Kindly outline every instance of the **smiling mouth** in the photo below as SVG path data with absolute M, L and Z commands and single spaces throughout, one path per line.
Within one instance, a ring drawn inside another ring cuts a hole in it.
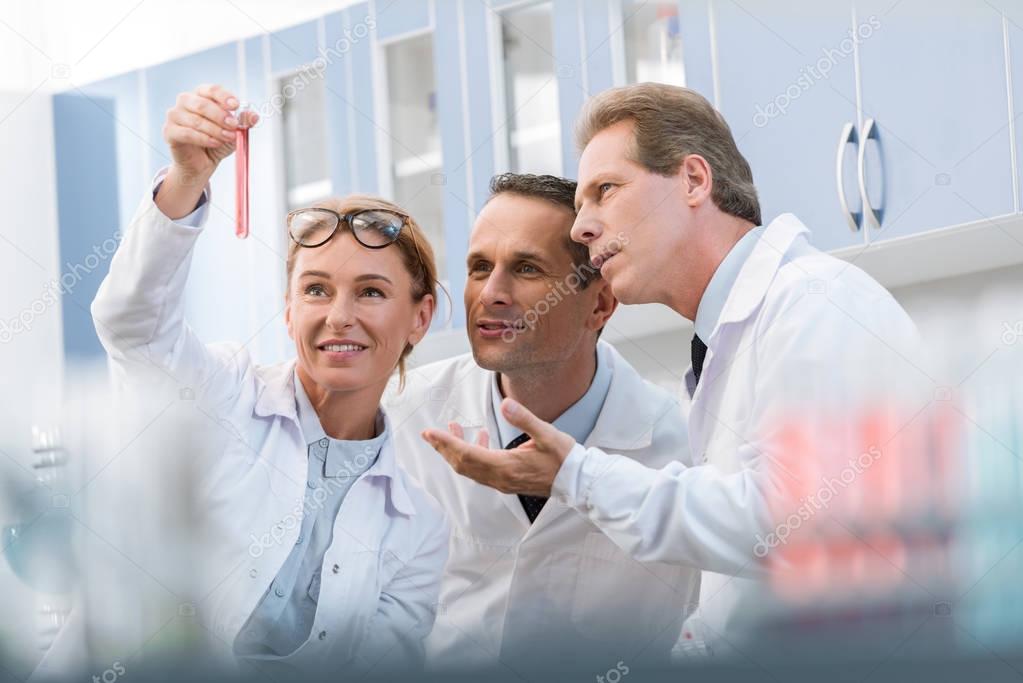
M 345 352 L 355 352 L 364 350 L 369 347 L 358 344 L 353 344 L 350 343 L 346 344 L 324 344 L 316 347 L 323 351 L 338 353 Z

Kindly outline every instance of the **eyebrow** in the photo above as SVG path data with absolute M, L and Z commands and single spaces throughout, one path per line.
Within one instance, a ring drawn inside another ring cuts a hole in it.
M 605 170 L 601 170 L 594 176 L 592 180 L 585 185 L 578 184 L 575 199 L 575 208 L 577 214 L 580 207 L 581 198 L 591 193 L 596 187 L 605 182 L 619 182 L 614 179 L 613 171 Z
M 381 280 L 393 285 L 392 280 L 383 274 L 368 273 L 357 276 L 354 280 L 356 282 L 361 282 L 371 280 Z M 308 270 L 302 272 L 300 277 L 318 277 L 326 279 L 330 279 L 332 274 L 319 270 Z
M 306 270 L 301 273 L 299 277 L 319 277 L 327 279 L 331 278 L 331 274 L 324 271 L 318 270 Z
M 377 274 L 370 273 L 357 276 L 354 280 L 355 282 L 359 282 L 375 280 L 381 280 L 389 284 L 393 285 L 392 280 L 386 276 L 382 274 Z
M 522 250 L 519 250 L 512 253 L 512 258 L 517 261 L 528 260 L 536 261 L 544 265 L 549 265 L 549 261 L 542 255 L 538 252 Z M 485 255 L 479 251 L 473 251 L 468 254 L 466 258 L 467 263 L 471 263 L 477 259 L 482 259 L 487 260 Z
M 529 260 L 536 261 L 547 266 L 548 260 L 538 252 L 520 250 L 513 252 L 513 257 L 517 260 Z

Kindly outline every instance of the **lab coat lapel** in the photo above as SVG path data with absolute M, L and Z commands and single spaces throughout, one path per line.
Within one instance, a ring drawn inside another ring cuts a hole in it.
M 448 422 L 457 422 L 463 426 L 465 439 L 470 442 L 474 441 L 480 429 L 486 428 L 491 440 L 491 448 L 502 448 L 503 444 L 498 443 L 500 438 L 491 398 L 490 389 L 493 373 L 475 365 L 471 371 L 473 377 L 465 379 L 471 388 L 467 391 L 453 391 L 441 413 L 442 421 L 440 427 L 446 429 Z M 531 526 L 517 495 L 491 490 L 500 497 L 516 521 L 524 530 Z
M 726 381 L 730 363 L 727 355 L 720 355 L 726 346 L 731 348 L 730 353 L 752 353 L 756 339 L 747 337 L 745 342 L 729 341 L 729 326 L 744 324 L 759 307 L 784 260 L 793 250 L 798 240 L 805 238 L 809 231 L 793 214 L 786 213 L 779 216 L 769 224 L 755 246 L 727 297 L 720 316 L 709 338 L 705 341 L 707 348 L 699 384 L 692 390 L 695 378 L 691 366 L 685 376 L 685 389 L 691 399 L 689 426 L 690 445 L 695 458 L 702 458 L 706 447 L 705 440 L 708 433 L 706 404 L 708 392 L 715 392 L 720 382 Z
M 583 445 L 587 447 L 593 447 L 635 459 L 635 453 L 650 446 L 656 421 L 664 415 L 655 415 L 655 411 L 647 397 L 647 389 L 644 381 L 610 344 L 600 341 L 598 345 L 599 362 L 609 364 L 612 369 L 612 378 L 608 393 L 593 429 Z M 530 533 L 536 533 L 574 509 L 549 499 L 532 525 Z M 522 504 L 513 496 L 520 511 Z
M 610 344 L 602 341 L 598 343 L 599 361 L 612 368 L 612 380 L 596 423 L 584 445 L 596 447 L 606 451 L 631 453 L 649 446 L 652 441 L 653 430 L 657 420 L 664 416 L 656 414 L 657 408 L 650 402 L 646 383 Z

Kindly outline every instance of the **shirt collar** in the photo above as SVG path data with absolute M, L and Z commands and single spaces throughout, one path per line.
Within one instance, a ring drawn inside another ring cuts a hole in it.
M 258 367 L 257 374 L 262 380 L 253 414 L 264 417 L 277 415 L 291 419 L 298 425 L 305 440 L 307 427 L 301 423 L 298 414 L 299 392 L 300 383 L 296 376 L 297 359 L 293 359 L 273 365 Z M 365 476 L 382 477 L 388 481 L 391 505 L 400 513 L 409 516 L 415 515 L 416 511 L 405 485 L 405 479 L 398 467 L 389 417 L 382 408 L 378 414 L 378 433 L 384 437 L 377 460 L 367 472 Z M 316 434 L 324 434 L 318 438 L 326 437 L 316 416 Z M 308 429 L 314 428 L 311 424 Z
M 390 419 L 382 409 L 378 414 L 378 426 L 383 419 L 378 438 L 383 439 L 376 461 L 366 472 L 367 477 L 380 477 L 388 480 L 390 493 L 390 502 L 400 513 L 410 516 L 417 514 L 406 486 L 406 476 L 397 464 L 397 457 L 394 451 L 394 441 L 390 424 Z
M 694 324 L 695 332 L 706 345 L 708 343 L 718 323 L 730 292 L 747 260 L 752 253 L 766 226 L 760 226 L 748 232 L 733 246 L 715 271 L 700 300 Z
M 613 372 L 609 363 L 601 361 L 599 352 L 596 356 L 596 371 L 589 387 L 582 397 L 562 413 L 553 423 L 555 427 L 571 436 L 579 443 L 584 443 L 596 424 L 611 384 Z M 511 441 L 521 435 L 523 431 L 507 422 L 500 410 L 500 405 L 503 399 L 499 384 L 499 373 L 493 372 L 491 376 L 491 399 L 498 429 L 498 434 L 502 448 Z
M 295 400 L 297 411 L 297 417 L 305 442 L 308 444 L 328 438 L 316 412 L 299 378 L 296 366 L 292 373 L 293 385 L 295 389 Z
M 381 431 L 371 439 L 365 440 L 338 440 L 327 436 L 326 458 L 323 464 L 322 477 L 329 479 L 345 479 L 356 478 L 364 473 L 371 471 L 379 456 L 384 442 L 389 436 L 385 431 Z M 322 452 L 318 444 L 316 449 L 310 448 L 310 454 Z M 382 421 L 382 415 L 378 423 Z

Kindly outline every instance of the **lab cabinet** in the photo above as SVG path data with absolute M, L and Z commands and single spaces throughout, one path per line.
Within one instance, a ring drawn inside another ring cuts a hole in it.
M 995 218 L 1014 211 L 1012 158 L 1009 128 L 1009 106 L 1002 14 L 992 5 L 981 0 L 857 0 L 858 17 L 876 17 L 880 27 L 858 47 L 862 98 L 861 132 L 871 125 L 876 129 L 864 150 L 862 177 L 868 204 L 866 214 L 871 240 L 882 240 L 948 226 Z
M 700 80 L 704 94 L 716 101 L 753 170 L 766 222 L 785 211 L 796 212 L 811 230 L 815 245 L 826 250 L 886 240 L 1003 216 L 1018 210 L 1009 90 L 1015 77 L 1018 91 L 1021 31 L 996 4 L 973 0 L 837 0 L 776 3 L 769 0 L 683 0 L 683 14 L 708 23 L 711 40 L 690 42 L 686 63 L 711 63 L 713 78 Z M 1017 53 L 1014 75 L 1006 58 Z
M 712 7 L 716 30 L 717 74 L 719 86 L 719 109 L 731 127 L 738 146 L 751 165 L 765 224 L 784 212 L 794 212 L 811 230 L 813 243 L 824 251 L 863 242 L 858 192 L 853 181 L 857 117 L 851 8 L 845 3 L 798 0 L 781 4 L 770 0 L 753 0 L 741 3 L 717 2 Z M 837 192 L 835 166 L 840 156 L 845 163 L 844 173 L 847 183 L 841 195 Z

